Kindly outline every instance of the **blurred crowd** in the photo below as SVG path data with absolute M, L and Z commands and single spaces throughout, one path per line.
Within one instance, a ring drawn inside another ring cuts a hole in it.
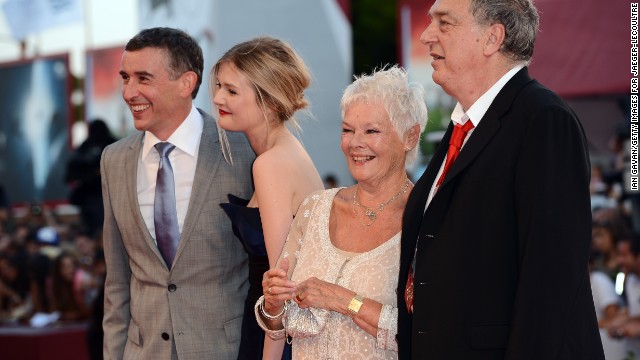
M 89 347 L 101 350 L 102 333 L 101 329 L 103 294 L 103 288 L 106 269 L 101 243 L 100 232 L 89 232 L 80 222 L 61 221 L 54 211 L 45 206 L 33 204 L 28 213 L 19 220 L 12 218 L 10 209 L 6 206 L 1 209 L 0 244 L 0 324 L 25 325 L 40 327 L 62 322 L 88 322 Z
M 629 149 L 629 126 L 620 125 L 609 142 L 614 155 L 609 161 L 597 161 L 592 164 L 590 189 L 593 219 L 592 226 L 592 251 L 589 264 L 592 290 L 594 302 L 604 348 L 607 359 L 640 359 L 640 226 L 637 207 L 639 199 L 639 194 L 628 191 Z
M 88 324 L 88 346 L 93 360 L 102 358 L 102 322 L 105 274 L 106 270 L 101 238 L 103 210 L 99 164 L 102 151 L 107 145 L 115 141 L 104 121 L 97 119 L 88 124 L 88 138 L 71 154 L 66 169 L 66 180 L 70 189 L 67 201 L 77 207 L 77 214 L 70 216 L 57 211 L 57 207 L 50 204 L 35 203 L 19 208 L 11 207 L 10 196 L 0 185 L 0 325 L 24 325 L 40 327 L 69 322 L 82 322 Z

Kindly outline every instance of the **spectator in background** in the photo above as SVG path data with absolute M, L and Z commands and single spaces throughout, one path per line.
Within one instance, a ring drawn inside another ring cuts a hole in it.
M 98 250 L 97 240 L 93 238 L 92 234 L 87 231 L 81 231 L 76 233 L 73 240 L 75 249 L 77 251 L 78 259 L 82 267 L 86 269 L 90 268 Z
M 610 190 L 610 186 L 606 181 L 602 166 L 599 164 L 592 164 L 591 171 L 590 190 L 591 206 L 592 212 L 605 208 L 614 208 L 618 206 L 616 199 L 609 196 Z
M 634 234 L 620 239 L 617 245 L 618 252 L 617 257 L 620 267 L 625 272 L 624 297 L 626 301 L 626 308 L 614 319 L 606 323 L 606 328 L 610 336 L 618 338 L 625 338 L 625 344 L 626 350 L 633 353 L 636 359 L 640 356 L 640 248 L 640 239 L 637 234 Z
M 334 174 L 329 174 L 324 177 L 323 181 L 325 189 L 328 189 L 335 188 L 339 187 L 337 178 L 336 177 Z
M 87 319 L 89 315 L 89 311 L 83 301 L 84 295 L 82 291 L 76 284 L 74 280 L 76 278 L 79 267 L 77 260 L 70 253 L 63 252 L 53 261 L 53 265 L 49 293 L 49 297 L 51 301 L 52 310 L 60 312 L 60 321 L 75 321 Z
M 51 274 L 52 262 L 61 252 L 60 246 L 60 237 L 56 229 L 52 226 L 26 227 L 25 243 L 25 247 L 27 255 L 27 274 L 29 281 L 29 296 L 32 302 L 34 313 L 48 313 L 52 311 L 50 298 L 47 289 L 47 282 Z
M 616 317 L 620 308 L 620 299 L 617 293 L 615 292 L 614 283 L 608 275 L 601 271 L 593 269 L 593 265 L 600 255 L 598 252 L 593 252 L 589 260 L 590 279 L 597 320 L 598 318 L 599 327 L 606 327 L 610 321 Z
M 106 123 L 101 119 L 95 119 L 88 125 L 88 137 L 71 155 L 68 162 L 65 179 L 71 188 L 69 197 L 69 201 L 80 208 L 81 219 L 83 223 L 91 233 L 95 233 L 102 228 L 104 213 L 102 195 L 100 169 L 100 160 L 102 152 L 106 146 L 116 141 L 116 139 L 111 133 Z
M 606 359 L 621 359 L 624 357 L 625 347 L 623 342 L 618 339 L 614 339 L 608 334 L 607 330 L 619 315 L 622 307 L 622 302 L 620 297 L 615 291 L 614 283 L 608 275 L 593 268 L 595 261 L 602 255 L 597 252 L 592 251 L 589 261 L 590 279 L 591 287 L 600 334 Z
M 106 266 L 104 257 L 104 253 L 102 249 L 98 249 L 96 252 L 92 262 L 92 271 L 94 280 L 97 287 L 97 292 L 90 309 L 89 322 L 87 330 L 87 342 L 90 358 L 92 360 L 103 360 L 103 342 L 104 334 L 102 326 L 102 322 L 104 314 L 104 282 L 106 274 Z
M 13 231 L 13 220 L 12 216 L 11 205 L 6 193 L 4 186 L 0 183 L 0 231 L 4 232 L 8 232 Z
M 616 215 L 604 216 L 602 210 L 594 215 L 594 220 L 592 224 L 592 249 L 600 254 L 593 262 L 593 269 L 604 273 L 610 277 L 612 281 L 615 281 L 620 269 L 616 256 L 616 245 L 619 238 L 627 232 L 623 223 L 623 219 Z M 615 209 L 611 210 L 615 213 Z
M 42 250 L 42 248 L 51 245 L 44 245 L 38 238 L 36 230 L 30 230 L 25 239 L 28 256 L 27 265 L 27 271 L 29 282 L 29 291 L 33 306 L 33 313 L 44 312 L 50 312 L 50 304 L 46 289 L 46 282 L 49 276 L 51 267 L 51 259 Z
M 29 231 L 45 226 L 52 226 L 56 223 L 53 220 L 51 211 L 42 203 L 38 202 L 34 202 L 29 205 L 29 211 L 23 219 L 22 217 L 21 223 L 29 228 Z
M 0 320 L 4 318 L 1 314 L 5 314 L 10 318 L 14 318 L 13 313 L 15 309 L 23 305 L 27 299 L 29 285 L 26 273 L 25 264 L 21 264 L 20 258 L 17 254 L 11 257 L 0 253 Z

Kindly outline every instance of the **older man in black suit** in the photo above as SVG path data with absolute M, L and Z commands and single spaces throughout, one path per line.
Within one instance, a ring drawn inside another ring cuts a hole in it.
M 459 102 L 452 114 L 452 122 L 425 173 L 417 183 L 408 202 L 404 217 L 398 298 L 399 316 L 398 333 L 399 353 L 401 359 L 581 359 L 604 359 L 595 316 L 587 267 L 590 245 L 589 159 L 584 132 L 574 112 L 555 94 L 530 77 L 526 67 L 532 55 L 538 24 L 537 11 L 530 0 L 437 0 L 430 10 L 431 23 L 420 37 L 433 59 L 433 80 Z

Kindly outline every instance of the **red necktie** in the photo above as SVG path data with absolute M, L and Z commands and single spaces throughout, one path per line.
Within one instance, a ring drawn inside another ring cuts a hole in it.
M 442 172 L 435 186 L 439 187 L 444 180 L 447 173 L 458 156 L 465 139 L 469 131 L 474 128 L 473 123 L 469 120 L 463 125 L 456 124 L 449 142 L 449 147 L 447 153 L 447 158 Z M 415 254 L 417 250 L 417 243 L 415 253 L 409 271 L 407 283 L 405 290 L 405 300 L 409 314 L 413 312 L 414 284 Z
M 436 185 L 438 188 L 444 180 L 447 173 L 458 156 L 465 139 L 469 131 L 474 128 L 474 126 L 470 119 L 463 125 L 455 124 L 452 135 L 449 142 L 449 147 L 447 153 L 447 158 L 442 173 L 437 182 Z

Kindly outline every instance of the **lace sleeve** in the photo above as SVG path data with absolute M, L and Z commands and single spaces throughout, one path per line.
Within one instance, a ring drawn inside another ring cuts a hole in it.
M 295 217 L 292 223 L 282 252 L 277 262 L 276 267 L 285 258 L 289 258 L 289 265 L 288 278 L 291 279 L 297 260 L 295 255 L 302 245 L 302 239 L 304 238 L 309 219 L 317 201 L 320 198 L 319 193 L 324 190 L 319 190 L 307 196 L 300 205 L 298 209 Z
M 318 197 L 317 193 L 313 193 L 305 198 L 298 209 L 295 217 L 290 227 L 283 250 L 277 262 L 276 267 L 284 258 L 289 258 L 289 267 L 288 276 L 290 279 L 297 261 L 296 256 L 290 256 L 290 254 L 295 254 L 300 249 L 311 211 Z M 275 340 L 283 339 L 286 335 L 285 329 L 273 330 L 266 326 L 261 317 L 259 308 L 261 300 L 259 298 L 254 307 L 255 317 L 259 326 L 264 330 L 266 335 Z M 289 304 L 284 307 L 289 307 Z
M 398 347 L 396 339 L 398 311 L 397 307 L 384 304 L 379 318 L 377 336 L 376 347 L 380 349 L 395 351 L 398 351 Z

